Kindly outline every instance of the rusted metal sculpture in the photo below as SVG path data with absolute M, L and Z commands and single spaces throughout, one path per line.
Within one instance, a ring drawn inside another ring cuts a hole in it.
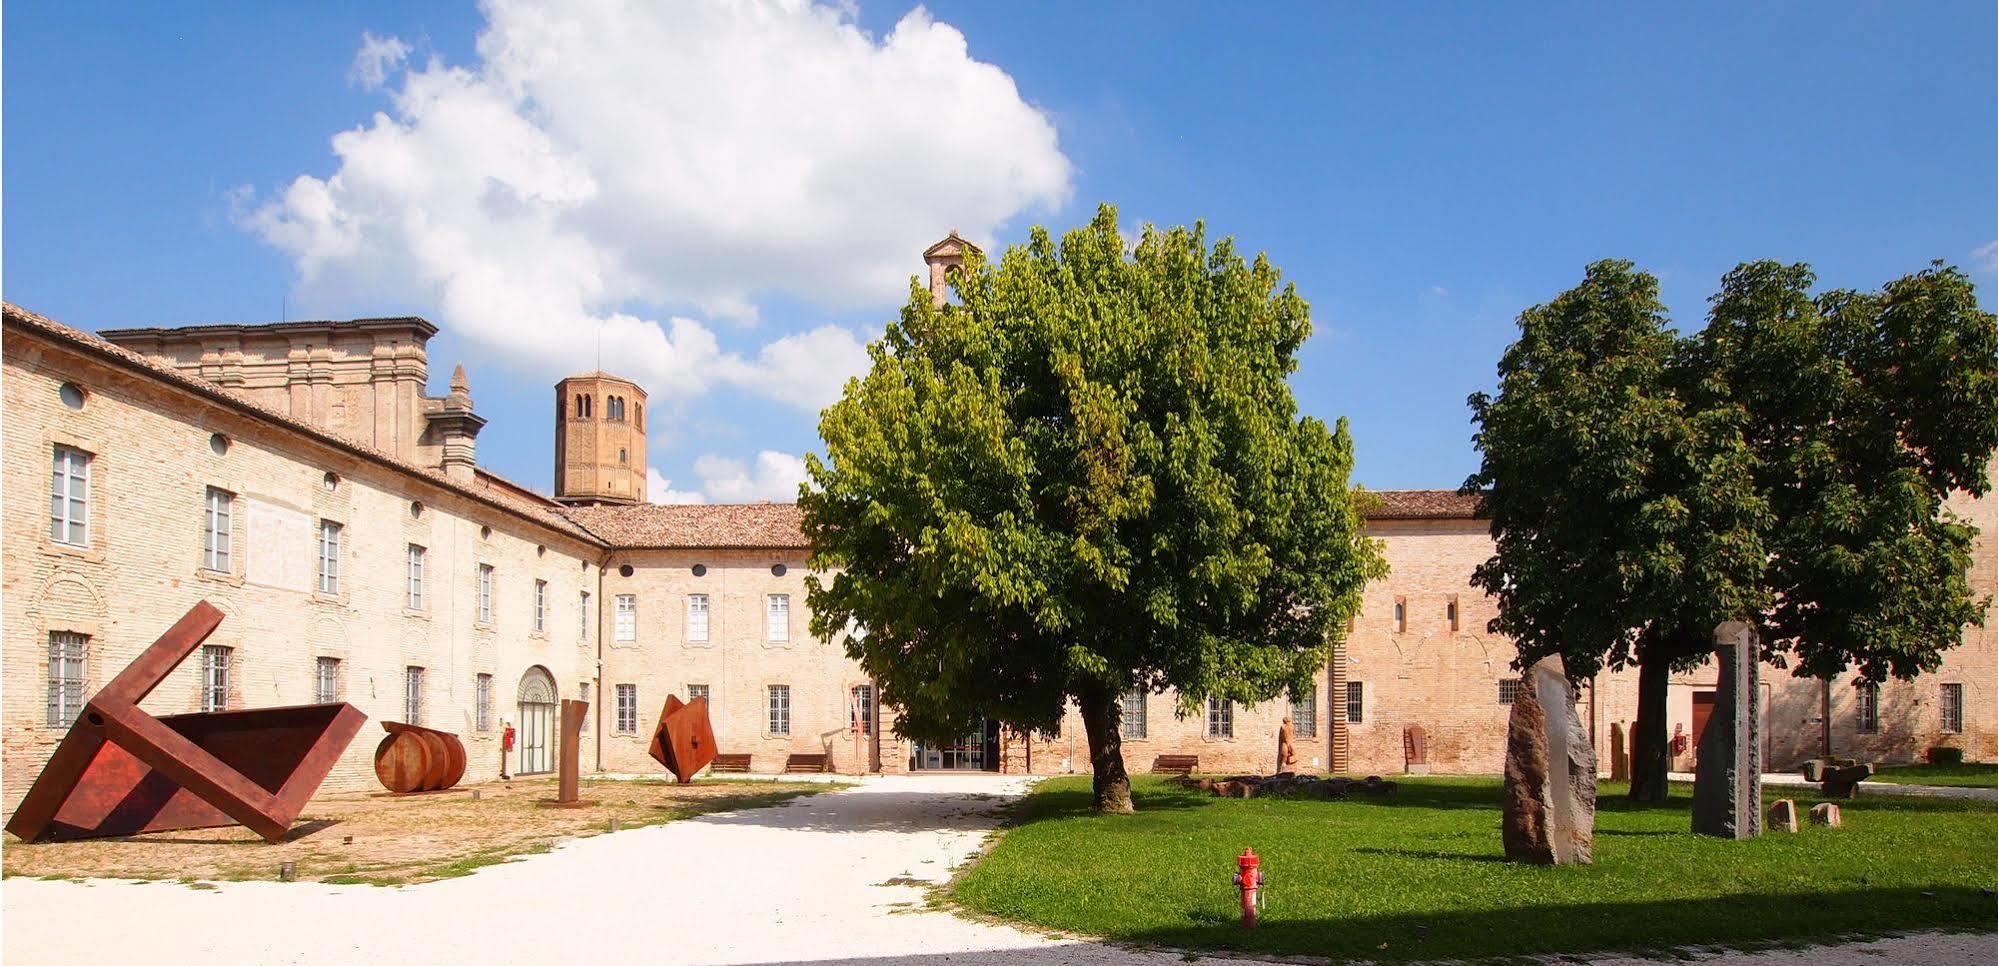
M 382 722 L 382 727 L 388 732 L 375 751 L 375 772 L 384 787 L 397 794 L 412 794 L 450 789 L 462 779 L 466 766 L 466 754 L 462 743 L 456 734 L 399 722 Z
M 683 702 L 676 696 L 669 696 L 664 706 L 649 748 L 649 754 L 674 774 L 680 784 L 688 784 L 694 775 L 714 760 L 716 749 L 706 697 L 697 697 L 690 702 Z
M 565 699 L 561 703 L 561 744 L 559 768 L 558 797 L 552 800 L 541 800 L 538 804 L 545 807 L 558 807 L 573 808 L 590 806 L 597 803 L 579 799 L 579 766 L 582 725 L 588 711 L 588 702 Z
M 220 626 L 223 613 L 203 600 L 89 700 L 5 828 L 25 841 L 98 837 L 243 824 L 271 843 L 279 841 L 364 723 L 365 714 L 345 703 L 186 714 L 155 717 L 137 705 Z

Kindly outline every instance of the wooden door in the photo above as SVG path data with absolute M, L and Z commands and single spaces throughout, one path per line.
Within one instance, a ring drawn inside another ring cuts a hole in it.
M 1705 728 L 1713 712 L 1717 698 L 1718 691 L 1699 691 L 1692 695 L 1692 711 L 1691 748 L 1696 751 Z

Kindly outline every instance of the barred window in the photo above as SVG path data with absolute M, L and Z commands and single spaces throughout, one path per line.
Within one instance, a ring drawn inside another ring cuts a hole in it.
M 203 567 L 211 571 L 227 572 L 231 571 L 231 523 L 233 496 L 230 492 L 216 487 L 207 487 L 206 492 L 204 520 Z
M 425 605 L 425 595 L 424 572 L 426 549 L 420 545 L 411 544 L 407 546 L 407 582 L 406 607 L 412 610 L 422 610 Z
M 228 710 L 232 656 L 232 648 L 219 645 L 204 645 L 203 650 L 203 677 L 202 712 L 214 712 Z
M 1940 702 L 1941 719 L 1940 730 L 1945 733 L 1962 733 L 1964 726 L 1964 686 L 1960 683 L 1947 683 L 1941 685 Z
M 615 688 L 616 731 L 621 734 L 636 734 L 638 727 L 638 713 L 635 684 L 617 684 Z
M 772 642 L 786 642 L 789 638 L 789 596 L 785 594 L 767 594 L 767 641 Z
M 1293 720 L 1295 737 L 1316 738 L 1316 695 L 1315 686 L 1300 699 L 1293 699 L 1290 704 L 1290 714 Z
M 493 623 L 493 597 L 494 569 L 491 565 L 481 564 L 478 568 L 478 605 L 477 618 L 480 623 L 487 624 Z
M 322 593 L 336 596 L 340 591 L 340 556 L 342 529 L 341 524 L 328 520 L 321 520 L 318 543 L 318 589 Z
M 538 633 L 545 632 L 546 628 L 546 606 L 547 584 L 545 580 L 536 579 L 534 583 L 533 602 L 533 630 Z
M 1209 738 L 1233 738 L 1233 702 L 1229 700 L 1210 696 L 1207 701 L 1207 722 L 1206 733 Z
M 1148 730 L 1146 699 L 1147 695 L 1143 688 L 1134 688 L 1123 696 L 1120 703 L 1122 738 L 1146 739 Z
M 710 602 L 707 594 L 691 594 L 686 599 L 686 620 L 685 637 L 686 641 L 696 643 L 709 641 L 709 624 Z
M 404 719 L 406 724 L 421 725 L 423 716 L 423 690 L 424 668 L 417 666 L 406 666 L 405 714 Z
M 80 633 L 65 631 L 51 631 L 49 637 L 47 724 L 51 727 L 65 727 L 72 723 L 82 708 L 87 659 L 88 637 Z
M 615 599 L 615 641 L 620 642 L 634 642 L 636 631 L 636 595 L 617 595 Z
M 92 455 L 67 446 L 57 445 L 53 449 L 51 488 L 51 540 L 77 546 L 87 545 L 88 501 Z
M 1880 727 L 1878 699 L 1879 692 L 1877 684 L 1870 682 L 1862 682 L 1855 687 L 1858 731 L 1862 733 L 1877 733 Z
M 864 684 L 852 687 L 850 691 L 851 726 L 856 733 L 863 736 L 872 736 L 875 732 L 875 712 L 872 686 Z
M 330 704 L 338 701 L 340 659 L 322 656 L 315 659 L 315 702 L 321 704 Z
M 789 735 L 791 731 L 791 688 L 787 685 L 769 685 L 768 690 L 768 732 L 773 735 Z
M 491 713 L 493 693 L 493 674 L 480 673 L 475 676 L 475 730 L 486 731 L 491 729 Z
M 1505 678 L 1499 680 L 1497 694 L 1499 705 L 1512 705 L 1520 694 L 1521 680 L 1517 678 Z
M 688 701 L 692 701 L 698 699 L 711 701 L 709 685 L 704 684 L 687 684 Z M 712 715 L 712 706 L 709 711 Z
M 1364 683 L 1357 681 L 1348 681 L 1345 687 L 1345 712 L 1347 722 L 1353 724 L 1364 723 Z

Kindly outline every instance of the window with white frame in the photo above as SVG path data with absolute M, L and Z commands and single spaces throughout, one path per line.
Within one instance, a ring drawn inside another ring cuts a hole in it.
M 478 585 L 477 614 L 478 623 L 493 624 L 493 597 L 494 569 L 491 565 L 479 564 L 477 570 Z
M 1945 733 L 1962 733 L 1964 726 L 1964 686 L 1960 683 L 1946 683 L 1941 685 L 1940 698 L 1940 730 Z
M 545 580 L 538 579 L 534 581 L 533 604 L 533 630 L 537 633 L 544 633 L 546 629 L 546 608 L 547 584 Z
M 577 700 L 585 705 L 585 713 L 582 720 L 581 731 L 588 732 L 588 707 L 590 703 L 591 694 L 590 681 L 579 682 Z
M 480 673 L 475 676 L 475 731 L 490 731 L 493 693 L 493 675 L 486 673 Z
M 203 569 L 228 573 L 231 569 L 231 524 L 233 493 L 213 486 L 206 488 L 204 520 Z
M 1316 695 L 1315 686 L 1300 698 L 1294 698 L 1290 703 L 1290 713 L 1294 727 L 1294 736 L 1304 738 L 1316 737 Z
M 336 595 L 340 592 L 340 563 L 342 528 L 341 524 L 328 520 L 321 520 L 318 539 L 318 589 L 321 594 Z
M 1209 738 L 1233 738 L 1233 704 L 1231 700 L 1210 696 L 1207 700 L 1206 716 L 1207 720 L 1206 733 Z
M 49 637 L 47 712 L 47 724 L 51 727 L 65 727 L 72 723 L 82 707 L 87 661 L 88 636 L 80 633 L 68 631 L 51 631 Z
M 614 602 L 615 608 L 614 640 L 618 642 L 634 642 L 636 637 L 636 595 L 616 595 Z
M 638 726 L 638 714 L 635 684 L 617 684 L 615 688 L 615 726 L 618 734 L 636 734 Z
M 51 484 L 51 539 L 57 542 L 77 546 L 87 546 L 88 505 L 91 455 L 83 451 L 62 445 L 54 445 Z
M 1879 710 L 1879 692 L 1878 685 L 1872 682 L 1862 682 L 1855 686 L 1856 700 L 1857 724 L 1858 731 L 1862 733 L 1877 733 L 1880 727 Z
M 1521 678 L 1505 678 L 1498 681 L 1497 701 L 1500 705 L 1510 705 L 1514 703 L 1520 693 L 1521 685 Z
M 772 735 L 789 735 L 791 731 L 791 688 L 787 685 L 770 685 L 767 690 L 768 700 L 768 733 Z
M 414 544 L 408 544 L 406 550 L 407 573 L 406 606 L 412 610 L 422 610 L 425 606 L 425 565 L 426 547 Z
M 202 666 L 203 670 L 202 711 L 207 712 L 224 711 L 228 709 L 231 680 L 233 650 L 229 647 L 220 645 L 205 645 L 203 649 Z
M 686 615 L 685 640 L 691 643 L 703 643 L 709 641 L 709 627 L 710 605 L 709 595 L 704 594 L 690 594 L 686 600 Z
M 1147 694 L 1143 688 L 1134 688 L 1120 698 L 1121 732 L 1123 738 L 1142 739 L 1147 737 L 1148 727 L 1146 702 Z
M 405 676 L 405 712 L 404 723 L 416 725 L 422 724 L 424 668 L 417 666 L 407 666 Z
M 579 640 L 587 641 L 589 636 L 590 594 L 586 592 L 579 592 Z
M 866 684 L 853 686 L 850 690 L 850 725 L 854 732 L 864 737 L 874 735 L 876 725 L 873 686 Z
M 766 597 L 766 639 L 770 642 L 787 642 L 789 638 L 790 619 L 789 614 L 789 594 L 771 594 Z
M 315 702 L 321 704 L 336 703 L 339 699 L 339 683 L 340 659 L 332 657 L 320 656 L 315 659 Z
M 1364 682 L 1350 681 L 1345 684 L 1345 709 L 1346 721 L 1351 724 L 1364 723 Z
M 711 703 L 709 686 L 705 684 L 687 684 L 688 702 L 698 699 L 707 700 Z

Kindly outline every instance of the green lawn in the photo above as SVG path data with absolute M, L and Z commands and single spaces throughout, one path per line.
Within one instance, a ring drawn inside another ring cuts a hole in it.
M 1998 788 L 1998 764 L 1965 763 L 1953 765 L 1935 765 L 1923 764 L 1900 766 L 1886 766 L 1868 780 L 1891 783 L 1967 787 Z
M 1593 867 L 1552 868 L 1514 865 L 1502 860 L 1496 778 L 1405 779 L 1395 800 L 1221 800 L 1147 776 L 1133 780 L 1139 814 L 1111 817 L 1090 814 L 1086 776 L 1045 781 L 1019 807 L 1013 829 L 953 887 L 963 906 L 994 916 L 1118 940 L 1181 947 L 1344 958 L 1419 959 L 1665 949 L 1689 944 L 1766 945 L 1922 928 L 1998 930 L 1998 901 L 1980 892 L 1998 883 L 1998 808 L 1964 801 L 1877 796 L 1843 803 L 1846 826 L 1736 843 L 1689 833 L 1689 786 L 1676 786 L 1672 803 L 1644 810 L 1628 805 L 1621 786 L 1603 783 Z M 1247 845 L 1262 855 L 1270 886 L 1261 929 L 1239 929 L 1234 858 Z M 1805 789 L 1785 789 L 1804 811 L 1818 800 Z

